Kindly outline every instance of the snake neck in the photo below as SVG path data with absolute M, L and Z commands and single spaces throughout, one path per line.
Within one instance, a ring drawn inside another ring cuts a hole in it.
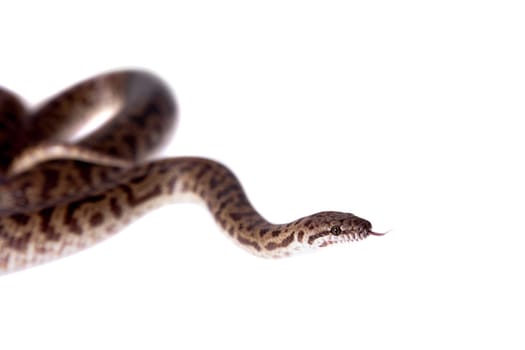
M 257 256 L 266 257 L 278 257 L 290 255 L 285 250 L 291 242 L 290 237 L 287 233 L 287 225 L 271 224 L 254 208 L 237 178 L 227 167 L 215 161 L 209 159 L 188 157 L 186 158 L 178 158 L 165 162 L 164 170 L 161 161 L 159 169 L 160 174 L 164 171 L 172 173 L 168 176 L 160 175 L 166 179 L 166 187 L 170 198 L 177 201 L 181 198 L 195 197 L 206 205 L 214 218 L 226 234 L 242 248 Z
M 106 203 L 112 203 L 106 212 L 119 213 L 118 207 L 129 208 L 128 215 L 132 218 L 144 213 L 153 208 L 163 205 L 166 201 L 179 202 L 188 198 L 196 198 L 205 204 L 223 231 L 241 247 L 256 256 L 268 258 L 281 258 L 333 244 L 360 240 L 372 233 L 370 223 L 350 213 L 330 212 L 322 212 L 299 219 L 286 224 L 273 224 L 266 220 L 252 205 L 236 176 L 225 165 L 209 159 L 192 157 L 180 157 L 155 161 L 132 169 L 121 181 L 116 183 L 112 188 L 101 191 Z

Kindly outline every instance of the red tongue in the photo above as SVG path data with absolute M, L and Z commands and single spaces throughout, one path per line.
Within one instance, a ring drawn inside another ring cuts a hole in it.
M 390 230 L 383 233 L 380 233 L 371 231 L 367 232 L 371 235 L 378 236 L 382 236 L 388 233 L 389 231 L 390 233 Z

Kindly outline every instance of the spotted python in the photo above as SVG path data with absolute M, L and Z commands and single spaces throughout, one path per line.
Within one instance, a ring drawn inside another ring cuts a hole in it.
M 167 203 L 190 195 L 203 201 L 220 226 L 238 245 L 257 256 L 266 257 L 282 257 L 336 243 L 354 241 L 378 234 L 372 231 L 370 222 L 349 213 L 327 211 L 308 216 L 286 224 L 274 224 L 267 221 L 253 208 L 235 175 L 224 165 L 211 159 L 192 157 L 181 157 L 151 160 L 152 156 L 168 141 L 177 120 L 177 106 L 166 84 L 154 75 L 144 71 L 128 70 L 103 74 L 81 82 L 53 97 L 36 109 L 28 110 L 14 93 L 0 87 L 0 273 L 15 271 L 76 252 L 103 240 L 146 212 Z M 84 127 L 105 112 L 106 118 L 101 125 L 82 135 Z

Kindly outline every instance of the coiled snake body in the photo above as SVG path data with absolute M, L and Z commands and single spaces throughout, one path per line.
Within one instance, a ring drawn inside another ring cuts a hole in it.
M 348 213 L 322 212 L 285 224 L 272 224 L 267 221 L 252 207 L 235 175 L 225 166 L 213 160 L 193 157 L 181 157 L 150 161 L 148 157 L 166 142 L 175 124 L 177 108 L 173 98 L 165 84 L 153 75 L 140 71 L 120 71 L 95 77 L 80 83 L 57 95 L 35 111 L 28 111 L 14 94 L 0 88 L 0 273 L 10 272 L 73 253 L 103 240 L 143 213 L 186 194 L 191 194 L 203 200 L 218 223 L 234 241 L 253 254 L 264 257 L 282 257 L 313 248 L 362 239 L 373 233 L 370 222 Z M 77 130 L 99 113 L 106 111 L 112 114 L 107 122 L 94 131 L 78 139 Z

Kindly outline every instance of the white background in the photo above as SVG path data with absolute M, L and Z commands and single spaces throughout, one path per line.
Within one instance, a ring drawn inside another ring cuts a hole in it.
M 0 84 L 21 93 L 29 103 L 35 103 L 79 80 L 117 67 L 149 68 L 167 80 L 177 94 L 181 109 L 179 127 L 166 155 L 197 155 L 215 158 L 229 165 L 241 179 L 256 207 L 271 221 L 284 222 L 322 210 L 351 211 L 372 221 L 377 231 L 393 230 L 386 236 L 290 259 L 270 261 L 253 258 L 229 243 L 203 208 L 191 205 L 170 206 L 147 215 L 119 235 L 83 253 L 50 264 L 0 278 L 0 336 L 2 349 L 107 349 L 111 348 L 176 349 L 233 348 L 256 349 L 314 348 L 321 349 L 453 349 L 476 348 L 521 349 L 525 346 L 524 227 L 525 186 L 523 125 L 525 89 L 525 10 L 520 1 L 278 1 L 157 1 L 111 2 L 20 1 L 0 4 Z

